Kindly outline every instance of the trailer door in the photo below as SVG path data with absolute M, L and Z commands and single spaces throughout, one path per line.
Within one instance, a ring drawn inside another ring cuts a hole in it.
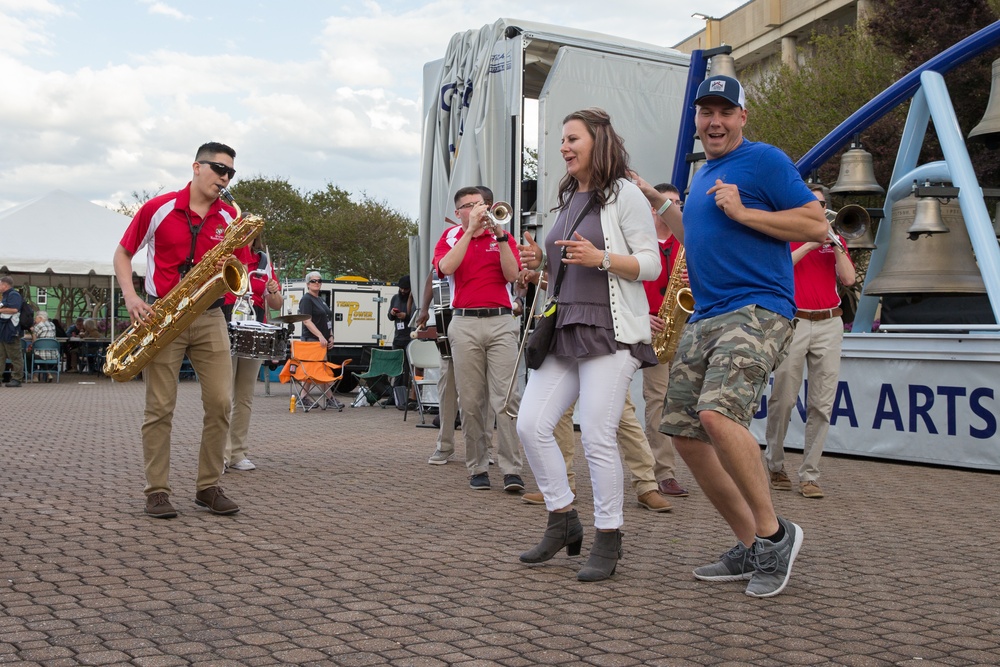
M 687 76 L 687 66 L 622 56 L 565 46 L 560 49 L 539 96 L 539 138 L 538 211 L 539 221 L 547 232 L 556 216 L 548 210 L 555 206 L 559 182 L 566 168 L 559 152 L 563 118 L 573 111 L 589 107 L 601 107 L 610 114 L 614 128 L 623 137 L 633 168 L 650 183 L 668 181 L 671 175 Z

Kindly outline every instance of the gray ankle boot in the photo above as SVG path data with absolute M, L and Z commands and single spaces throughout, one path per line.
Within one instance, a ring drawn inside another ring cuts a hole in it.
M 549 560 L 565 546 L 569 556 L 576 556 L 580 554 L 583 535 L 583 528 L 575 509 L 568 512 L 550 512 L 548 516 L 548 525 L 541 542 L 532 549 L 521 554 L 520 561 L 527 563 L 539 563 Z
M 598 531 L 586 565 L 578 573 L 578 580 L 590 582 L 605 580 L 615 573 L 618 560 L 622 557 L 621 542 L 622 532 L 617 529 L 613 531 Z

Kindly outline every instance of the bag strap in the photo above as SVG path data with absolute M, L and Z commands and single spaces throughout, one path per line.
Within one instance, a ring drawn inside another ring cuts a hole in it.
M 568 234 L 565 240 L 569 240 L 582 221 L 593 208 L 596 202 L 596 195 L 593 193 L 587 204 L 580 213 Z M 560 264 L 553 290 L 553 299 L 557 298 L 559 293 L 560 287 L 565 274 L 566 266 L 560 259 Z

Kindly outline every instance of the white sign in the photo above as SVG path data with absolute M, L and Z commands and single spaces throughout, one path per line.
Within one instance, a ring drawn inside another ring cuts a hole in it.
M 874 334 L 845 337 L 839 385 L 831 418 L 831 426 L 824 451 L 854 454 L 910 461 L 1000 470 L 1000 338 L 993 336 L 913 336 Z M 793 413 L 784 447 L 801 450 L 804 442 L 805 394 L 809 382 L 806 378 Z M 764 445 L 769 388 L 751 425 L 752 434 Z

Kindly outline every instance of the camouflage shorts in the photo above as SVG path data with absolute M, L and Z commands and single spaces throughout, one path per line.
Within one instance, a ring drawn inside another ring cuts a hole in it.
M 660 430 L 666 434 L 694 438 L 708 443 L 709 437 L 702 427 L 698 412 L 705 410 L 716 411 L 745 426 L 749 426 L 759 404 L 771 372 L 786 355 L 793 333 L 793 321 L 768 310 L 751 305 L 729 313 L 688 324 L 683 330 L 672 367 Z

